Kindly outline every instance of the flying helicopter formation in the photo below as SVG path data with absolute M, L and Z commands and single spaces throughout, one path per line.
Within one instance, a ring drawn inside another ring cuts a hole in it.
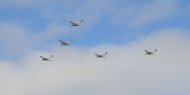
M 69 21 L 71 25 L 71 27 L 81 27 L 81 24 L 85 21 L 82 19 L 81 18 L 80 22 L 77 22 Z M 70 40 L 66 42 L 66 41 L 61 40 L 57 40 L 59 41 L 61 46 L 71 46 L 71 42 L 73 42 L 73 41 L 71 38 Z M 145 55 L 154 55 L 158 50 L 159 49 L 154 49 L 154 51 L 143 50 L 145 51 Z M 99 54 L 95 53 L 97 59 L 98 58 L 105 58 L 107 56 L 108 52 L 104 52 L 104 54 Z M 53 55 L 48 56 L 50 57 L 46 57 L 40 56 L 43 62 L 44 61 L 52 61 L 49 59 L 53 58 Z
M 81 27 L 81 24 L 85 21 L 81 19 L 80 22 L 77 22 L 69 21 L 71 25 L 71 27 Z M 68 42 L 61 40 L 57 40 L 59 41 L 61 46 L 71 46 L 71 42 L 73 42 L 73 40 L 71 38 Z M 50 60 L 53 56 L 54 55 L 50 55 L 50 57 L 46 57 L 40 56 L 43 62 L 44 61 L 52 61 Z

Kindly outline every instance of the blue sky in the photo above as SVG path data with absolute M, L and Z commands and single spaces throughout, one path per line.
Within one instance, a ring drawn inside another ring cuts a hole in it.
M 71 38 L 75 40 L 75 45 L 79 47 L 88 47 L 95 46 L 103 44 L 108 44 L 121 45 L 137 39 L 139 35 L 147 35 L 160 29 L 177 27 L 187 29 L 189 29 L 189 22 L 190 24 L 189 13 L 190 9 L 188 0 L 127 0 L 111 1 L 105 0 L 101 1 L 88 1 L 90 0 L 80 1 L 73 0 L 71 1 L 64 1 L 60 0 L 50 1 L 52 0 L 47 1 L 27 0 L 28 1 L 19 0 L 12 2 L 10 0 L 6 1 L 2 1 L 1 5 L 0 14 L 1 12 L 0 21 L 2 23 L 12 23 L 15 25 L 19 25 L 27 30 L 28 35 L 41 35 L 43 40 L 43 35 L 46 31 L 57 32 L 56 30 L 47 30 L 50 24 L 56 25 L 52 27 L 58 27 L 63 29 L 58 31 L 59 33 L 52 34 L 52 36 L 45 42 L 40 39 L 35 43 L 46 44 L 56 44 L 58 39 L 69 39 Z M 85 21 L 82 26 L 82 28 L 70 29 L 68 21 L 80 21 L 80 19 L 84 19 Z M 31 45 L 35 47 L 41 47 L 38 45 Z M 32 36 L 30 39 L 31 40 L 35 39 Z M 6 42 L 4 46 L 6 49 Z
M 190 34 L 190 0 L 0 0 L 0 75 L 1 76 L 0 83 L 0 95 L 90 95 L 175 95 L 190 95 L 189 89 L 190 81 L 189 72 Z M 144 49 L 153 50 L 156 48 L 160 51 L 154 56 L 144 56 Z M 44 64 L 41 60 L 39 56 L 48 56 L 51 54 L 55 55 L 51 62 Z M 61 47 L 59 41 L 60 39 L 65 41 L 74 40 L 71 47 Z M 108 56 L 102 60 L 95 59 L 94 53 L 104 53 L 107 50 Z M 81 27 L 70 27 L 69 21 L 74 21 L 79 22 L 82 18 L 84 21 Z

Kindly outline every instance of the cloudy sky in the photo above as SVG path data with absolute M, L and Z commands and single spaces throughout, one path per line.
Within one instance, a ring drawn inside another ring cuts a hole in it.
M 0 86 L 0 95 L 190 95 L 190 47 L 190 0 L 0 0 Z M 71 27 L 69 21 L 74 21 L 79 22 L 82 18 L 84 21 L 80 27 Z M 68 41 L 72 39 L 71 47 L 60 46 L 59 40 Z M 51 62 L 42 62 L 40 56 L 48 57 L 51 53 L 54 56 Z M 158 50 L 154 56 L 146 56 L 144 50 L 154 50 L 156 47 Z M 106 50 L 108 54 L 105 58 L 97 59 L 94 53 L 98 53 L 103 54 Z

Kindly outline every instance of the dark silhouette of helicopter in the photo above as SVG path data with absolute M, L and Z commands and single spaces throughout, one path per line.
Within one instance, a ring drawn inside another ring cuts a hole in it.
M 84 20 L 83 20 L 82 20 L 79 22 L 68 21 L 71 23 L 71 27 L 75 26 L 74 27 L 80 26 L 78 27 L 80 27 L 83 21 L 84 23 Z
M 95 53 L 96 57 L 97 58 L 101 58 L 105 57 L 108 53 L 108 52 L 103 53 L 105 54 L 99 54 Z
M 50 60 L 53 56 L 54 55 L 50 55 L 50 57 L 46 57 L 40 56 L 42 59 L 42 61 L 52 61 Z
M 159 50 L 157 49 L 156 49 L 153 51 L 143 50 L 147 53 L 144 55 L 153 55 Z

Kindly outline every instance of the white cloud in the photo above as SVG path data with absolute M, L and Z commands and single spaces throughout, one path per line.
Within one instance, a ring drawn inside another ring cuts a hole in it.
M 32 33 L 29 28 L 27 28 L 23 25 L 13 22 L 6 22 L 0 24 L 0 44 L 2 45 L 1 50 L 2 54 L 4 54 L 4 56 L 11 57 L 15 56 L 19 56 L 27 53 L 33 51 L 31 50 L 40 49 L 48 49 L 44 47 L 49 47 L 51 44 L 48 43 L 48 41 L 53 40 L 58 36 L 64 34 L 68 33 L 68 31 L 72 30 L 69 28 L 67 28 L 63 25 L 54 23 L 52 24 L 47 25 L 47 27 L 40 31 L 42 32 L 38 33 Z M 43 46 L 42 44 L 43 42 Z
M 190 84 L 189 70 L 190 62 L 188 56 L 190 53 L 190 46 L 189 42 L 190 40 L 186 34 L 180 29 L 167 29 L 163 30 L 160 30 L 160 32 L 141 39 L 128 45 L 119 47 L 110 45 L 111 46 L 102 46 L 96 47 L 89 49 L 82 49 L 74 47 L 55 47 L 53 53 L 55 57 L 53 58 L 52 62 L 41 62 L 40 55 L 47 56 L 49 54 L 41 51 L 32 52 L 24 57 L 20 62 L 0 62 L 1 73 L 0 74 L 1 78 L 0 79 L 0 94 L 3 95 L 64 95 L 62 94 L 71 95 L 128 95 L 126 94 L 135 95 L 182 95 L 180 94 L 186 95 L 190 94 L 189 88 Z M 93 52 L 99 52 L 101 51 L 108 51 L 109 55 L 104 59 L 96 59 Z M 157 47 L 159 51 L 153 56 L 144 56 L 144 49 L 153 49 Z M 13 65 L 18 64 L 20 65 Z

